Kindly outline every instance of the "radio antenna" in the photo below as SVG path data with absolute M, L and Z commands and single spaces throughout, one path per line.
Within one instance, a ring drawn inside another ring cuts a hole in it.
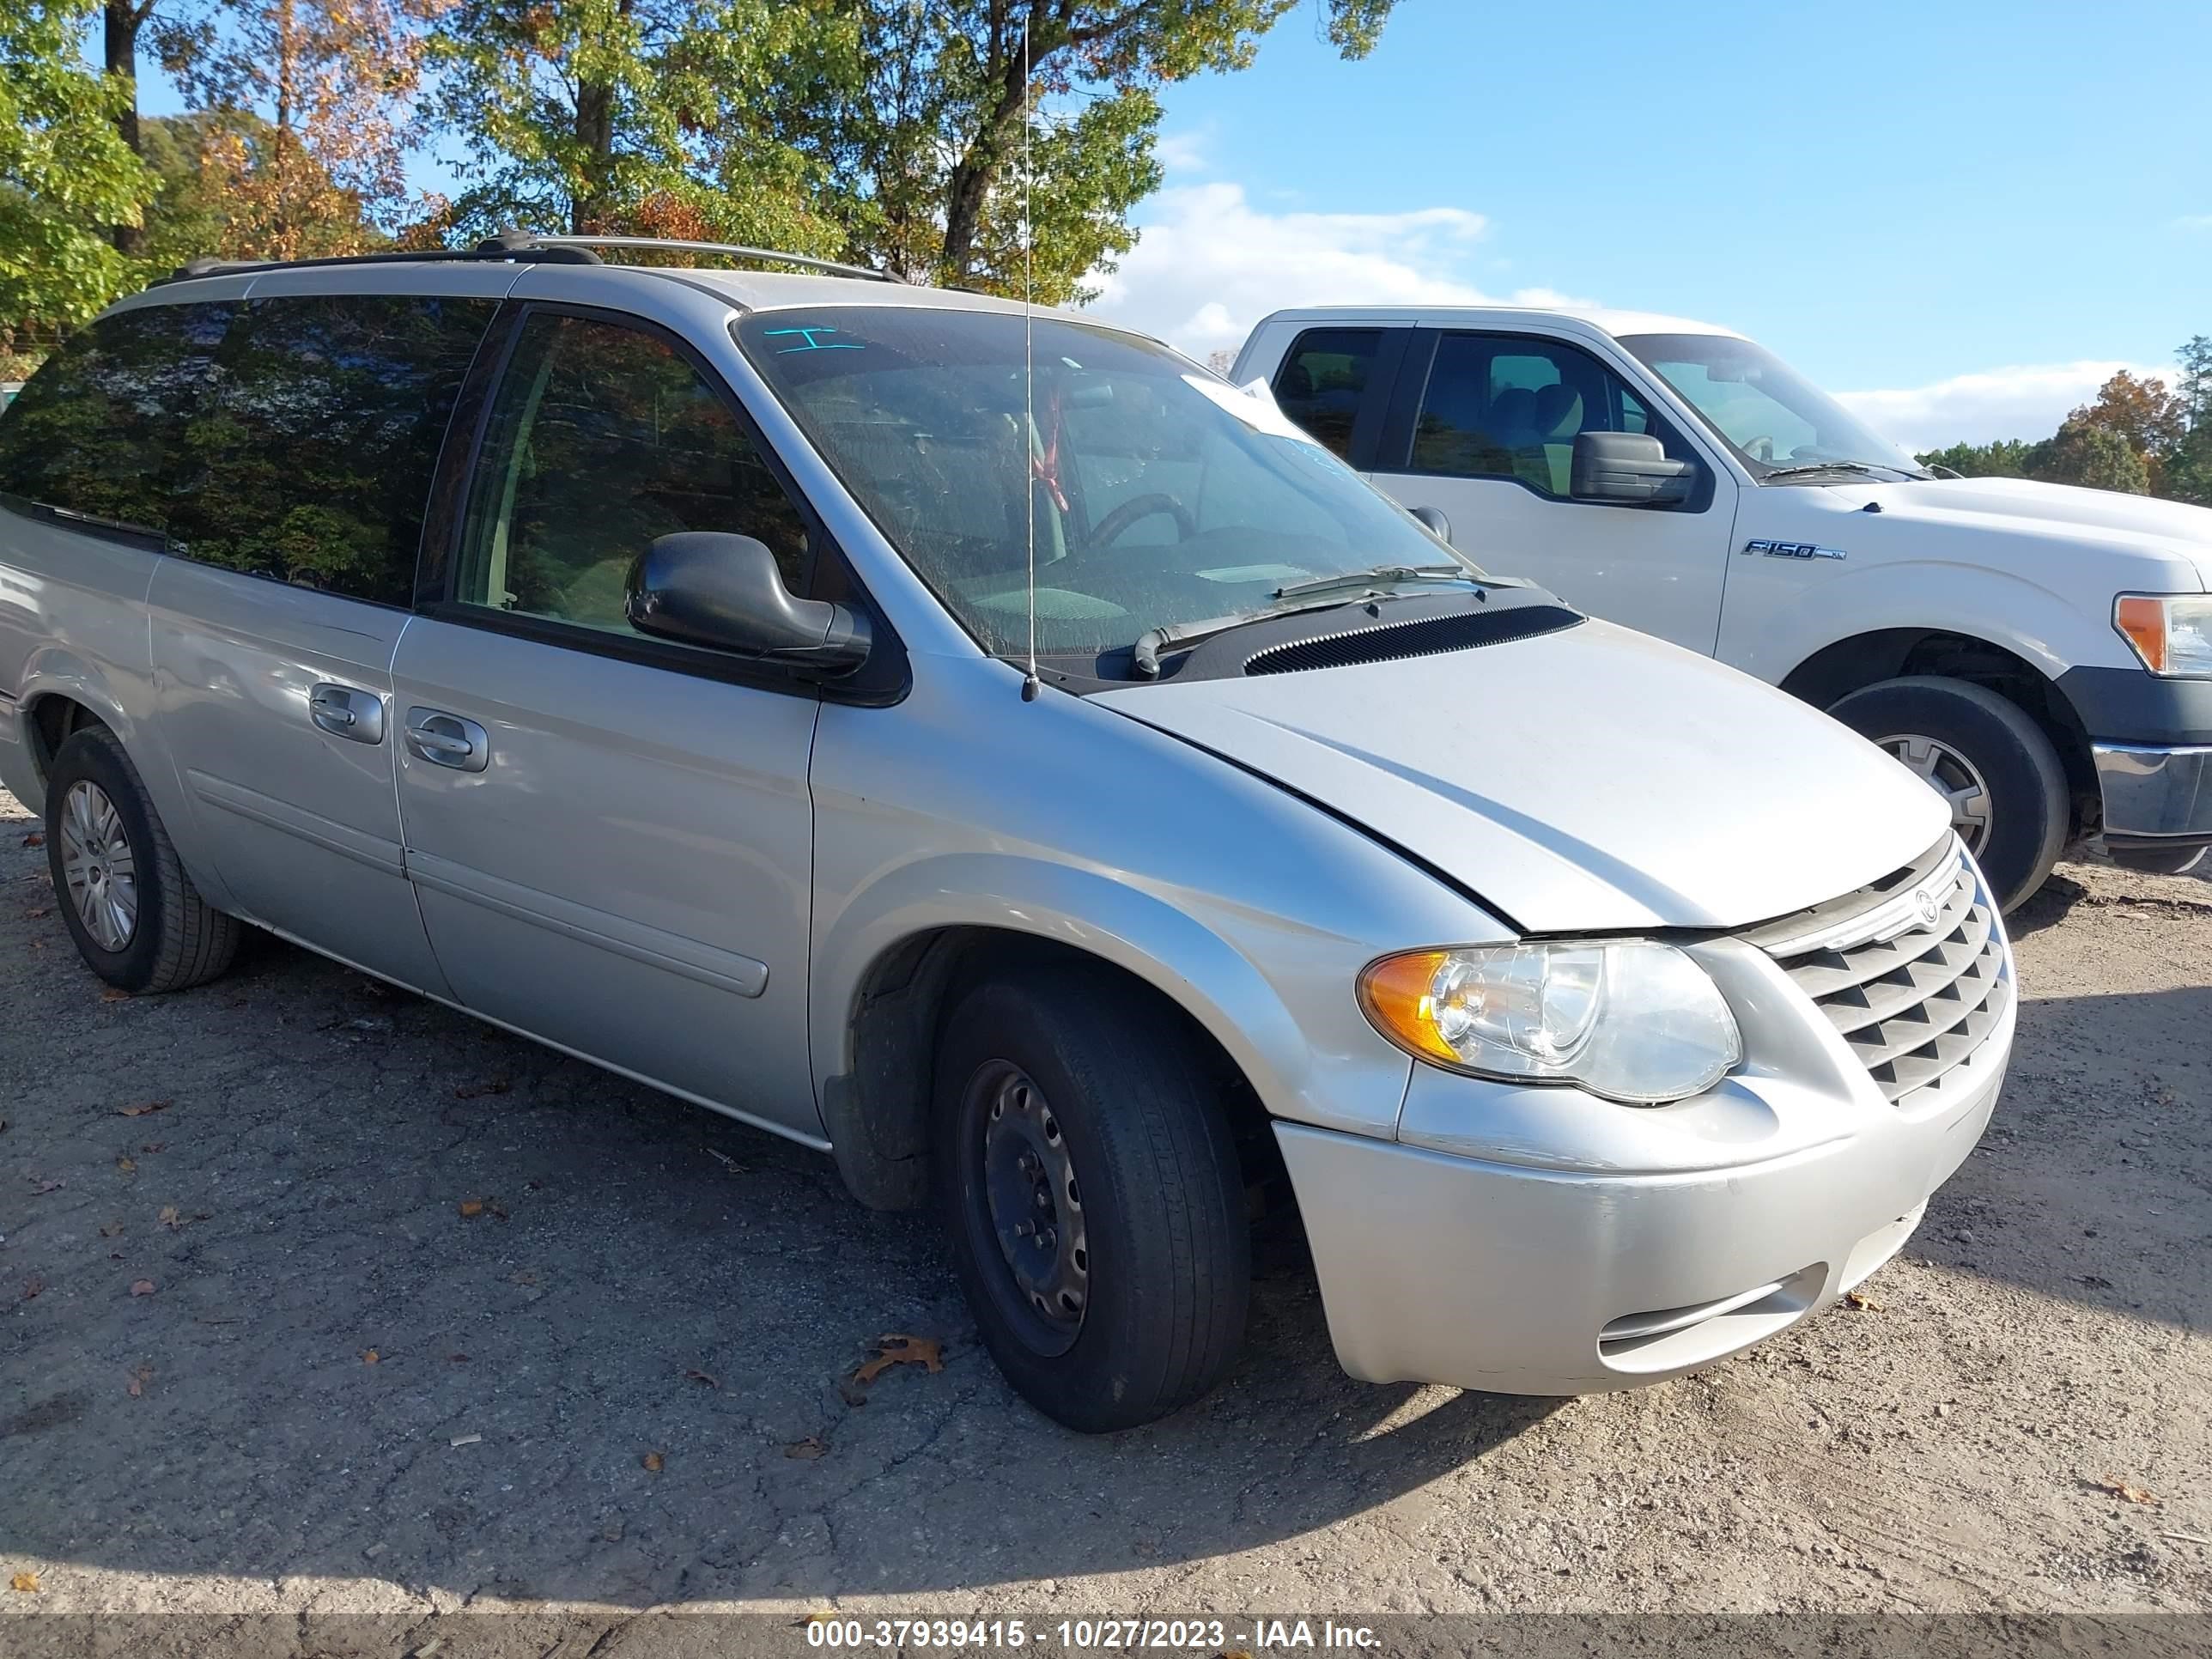
M 1024 702 L 1033 702 L 1040 692 L 1036 647 L 1036 522 L 1039 439 L 1035 421 L 1033 320 L 1033 220 L 1031 213 L 1031 179 L 1033 153 L 1033 66 L 1030 18 L 1023 25 L 1023 148 L 1021 218 L 1024 269 L 1023 307 L 1024 390 L 1024 477 L 1026 539 L 1027 667 L 1021 694 Z

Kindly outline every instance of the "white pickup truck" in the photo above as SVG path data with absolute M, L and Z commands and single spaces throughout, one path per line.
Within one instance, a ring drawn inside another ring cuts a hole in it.
M 1931 474 L 1758 344 L 1727 330 L 1668 317 L 1601 311 L 1374 307 L 1280 311 L 1256 326 L 1231 373 L 1239 385 L 1264 379 L 1285 413 L 1492 572 L 1534 578 L 1581 608 L 1728 662 L 1815 703 L 1888 750 L 1949 799 L 1955 824 L 2008 908 L 2034 891 L 2069 841 L 2100 831 L 2117 860 L 2172 872 L 2198 861 L 2212 836 L 2212 509 L 2065 486 Z M 1541 709 L 1515 710 L 1516 730 L 1541 738 Z

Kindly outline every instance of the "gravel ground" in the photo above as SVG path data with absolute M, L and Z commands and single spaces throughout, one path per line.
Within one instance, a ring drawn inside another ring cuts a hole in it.
M 112 1000 L 76 959 L 21 806 L 0 793 L 0 1525 L 3 1612 L 112 1610 L 397 1614 L 394 1654 L 455 1609 L 523 1604 L 612 1636 L 643 1609 L 736 1606 L 791 1614 L 831 1605 L 872 1613 L 1629 1610 L 2205 1611 L 2212 1602 L 2212 884 L 2073 863 L 2014 921 L 2026 1000 L 2011 1080 L 1993 1131 L 1857 1308 L 1842 1307 L 1705 1374 L 1636 1393 L 1554 1403 L 1349 1382 L 1334 1365 L 1310 1272 L 1285 1261 L 1262 1276 L 1245 1358 L 1218 1395 L 1169 1423 L 1103 1441 L 1066 1434 L 1015 1399 L 977 1345 L 928 1222 L 860 1211 L 827 1162 L 263 939 L 228 980 L 179 997 Z M 943 1369 L 897 1365 L 862 1391 L 848 1380 L 886 1332 L 938 1339 Z

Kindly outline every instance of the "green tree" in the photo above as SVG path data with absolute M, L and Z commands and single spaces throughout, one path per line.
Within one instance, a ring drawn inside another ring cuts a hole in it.
M 2080 418 L 2070 418 L 2052 438 L 2032 447 L 2024 468 L 2029 477 L 2046 481 L 2138 495 L 2148 495 L 2150 478 L 2143 459 L 2118 431 Z
M 89 0 L 15 0 L 0 9 L 0 347 L 18 349 L 47 341 L 98 310 L 129 282 L 131 268 L 105 233 L 106 226 L 138 223 L 153 181 L 118 129 L 123 88 L 86 63 L 82 47 L 92 9 Z
M 769 0 L 459 0 L 440 18 L 431 48 L 443 76 L 436 112 L 466 151 L 458 171 L 470 186 L 446 217 L 452 229 L 481 234 L 510 223 L 540 231 L 680 234 L 834 254 L 843 246 L 839 227 L 813 212 L 814 170 L 754 116 L 753 105 L 777 101 L 788 78 L 817 84 L 828 70 L 816 46 L 826 21 L 809 9 Z
M 1940 466 L 1965 477 L 2025 477 L 2027 460 L 2032 446 L 2024 440 L 2001 440 L 1981 445 L 1961 443 L 1919 454 L 1917 458 L 1923 466 Z
M 1161 180 L 1152 150 L 1160 114 L 1157 88 L 1202 73 L 1248 68 L 1262 38 L 1297 0 L 811 0 L 817 14 L 842 23 L 830 44 L 848 54 L 842 69 L 786 82 L 784 100 L 768 112 L 780 135 L 823 166 L 836 191 L 854 253 L 910 278 L 1018 292 L 1024 278 L 1020 231 L 1022 165 L 1026 147 L 1035 234 L 1034 288 L 1039 300 L 1083 299 L 1079 279 L 1132 246 L 1127 212 Z M 1370 51 L 1395 0 L 1328 0 L 1328 35 L 1347 59 Z
M 2180 368 L 2176 393 L 2185 428 L 2166 464 L 2165 493 L 2174 499 L 2212 507 L 2212 337 L 2197 335 L 2176 350 Z

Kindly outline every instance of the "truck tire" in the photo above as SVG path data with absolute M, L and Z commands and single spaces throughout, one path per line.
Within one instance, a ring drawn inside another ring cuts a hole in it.
M 2050 738 L 2023 709 L 1996 692 L 1969 682 L 1936 676 L 1914 676 L 1880 683 L 1849 695 L 1830 708 L 1831 714 L 1893 755 L 1951 801 L 1954 829 L 1973 853 L 2002 910 L 2009 913 L 2040 887 L 2057 858 L 2069 827 L 2069 802 L 2063 766 Z
M 1085 1433 L 1122 1430 L 1165 1416 L 1206 1393 L 1225 1372 L 1241 1345 L 1249 1297 L 1249 1238 L 1237 1152 L 1213 1081 L 1194 1045 L 1142 996 L 1106 971 L 1054 962 L 978 981 L 959 998 L 941 1030 L 935 1084 L 937 1182 L 960 1279 L 986 1346 L 1012 1387 L 1046 1415 Z
M 133 765 L 118 739 L 103 726 L 87 726 L 72 734 L 60 748 L 46 781 L 46 840 L 54 890 L 66 925 L 87 966 L 112 986 L 133 994 L 181 990 L 217 976 L 228 968 L 236 952 L 243 924 L 205 903 L 187 876 Z

